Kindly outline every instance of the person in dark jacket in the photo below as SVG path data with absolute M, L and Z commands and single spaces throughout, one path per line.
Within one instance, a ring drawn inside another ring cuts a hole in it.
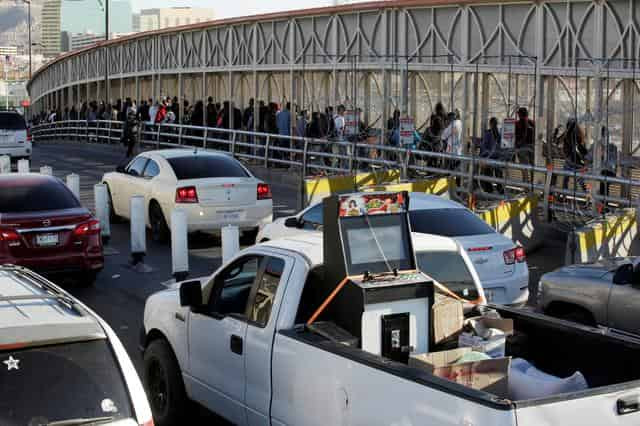
M 480 149 L 480 157 L 495 160 L 501 159 L 501 132 L 498 126 L 498 121 L 496 117 L 491 117 L 489 121 L 489 128 L 484 133 Z M 491 177 L 502 178 L 503 176 L 502 172 L 499 167 L 488 165 L 483 167 L 483 174 Z M 481 181 L 480 184 L 484 191 L 489 193 L 493 193 L 493 183 L 484 181 Z M 504 189 L 501 184 L 497 184 L 497 191 L 502 194 L 504 193 Z
M 568 120 L 565 133 L 563 137 L 564 170 L 570 171 L 575 173 L 580 172 L 585 168 L 585 160 L 589 150 L 586 147 L 584 130 L 577 124 L 576 120 L 572 118 Z M 583 177 L 576 176 L 576 181 L 586 192 L 586 186 Z M 567 189 L 569 180 L 569 176 L 563 177 L 563 189 Z

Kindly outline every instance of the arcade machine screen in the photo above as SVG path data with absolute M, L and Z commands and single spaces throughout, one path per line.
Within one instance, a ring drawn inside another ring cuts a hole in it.
M 366 272 L 373 274 L 413 269 L 413 265 L 406 214 L 405 202 L 401 193 L 396 194 L 360 194 L 347 196 L 340 198 L 340 229 L 348 275 L 360 275 Z

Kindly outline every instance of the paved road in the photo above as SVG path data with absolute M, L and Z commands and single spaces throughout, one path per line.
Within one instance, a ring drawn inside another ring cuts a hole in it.
M 141 366 L 141 357 L 138 351 L 138 337 L 142 321 L 144 302 L 149 295 L 164 288 L 162 284 L 171 278 L 170 247 L 155 244 L 148 238 L 145 263 L 152 267 L 152 272 L 143 274 L 133 271 L 128 265 L 129 253 L 129 223 L 112 224 L 112 238 L 108 248 L 104 271 L 100 275 L 94 287 L 82 288 L 70 282 L 62 282 L 65 286 L 106 320 L 120 337 L 139 371 Z M 55 175 L 61 178 L 72 172 L 80 175 L 81 199 L 84 205 L 93 208 L 93 185 L 99 182 L 103 173 L 114 170 L 117 164 L 125 160 L 122 146 L 62 142 L 35 145 L 31 170 L 39 170 L 40 166 L 47 165 L 52 167 Z M 189 238 L 191 277 L 210 275 L 220 264 L 220 242 L 217 238 L 198 235 Z M 534 290 L 540 274 L 561 265 L 564 253 L 564 242 L 560 237 L 556 240 L 550 238 L 543 248 L 528 256 L 531 273 L 530 288 Z M 274 212 L 277 217 L 294 213 L 297 203 L 297 193 L 291 186 L 271 183 L 274 197 Z M 212 424 L 220 421 L 202 409 L 197 409 L 191 422 Z M 53 277 L 57 282 L 64 281 L 62 277 Z M 252 242 L 243 241 L 246 245 Z

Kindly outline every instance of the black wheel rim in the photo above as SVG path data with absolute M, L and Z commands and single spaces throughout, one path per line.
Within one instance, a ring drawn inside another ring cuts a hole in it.
M 155 412 L 160 413 L 165 413 L 168 403 L 168 388 L 164 368 L 159 360 L 153 358 L 148 368 L 148 379 L 149 397 Z

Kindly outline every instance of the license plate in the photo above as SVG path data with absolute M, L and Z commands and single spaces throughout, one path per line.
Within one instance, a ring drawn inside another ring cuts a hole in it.
M 224 212 L 219 212 L 217 217 L 221 220 L 226 221 L 234 221 L 241 220 L 244 212 L 240 211 L 228 211 Z
M 38 246 L 53 246 L 57 245 L 59 241 L 58 236 L 58 234 L 41 234 L 36 236 L 36 242 Z

